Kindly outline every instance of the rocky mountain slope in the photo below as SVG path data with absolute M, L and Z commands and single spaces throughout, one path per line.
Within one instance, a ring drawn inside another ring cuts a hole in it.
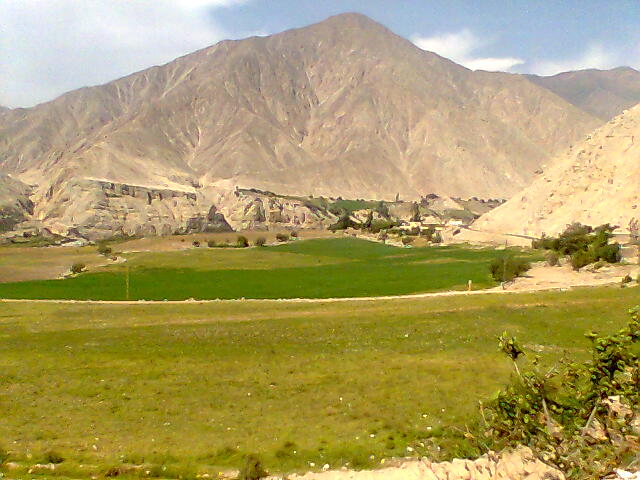
M 640 104 L 616 117 L 587 137 L 585 141 L 573 147 L 564 155 L 554 159 L 533 183 L 501 206 L 480 217 L 473 227 L 483 231 L 532 235 L 557 234 L 574 221 L 593 226 L 609 223 L 626 229 L 633 218 L 640 218 Z
M 591 69 L 561 73 L 553 76 L 545 77 L 533 75 L 527 76 L 531 81 L 546 88 L 555 93 L 577 107 L 599 118 L 603 121 L 607 121 L 640 102 L 640 72 L 630 67 L 621 67 L 609 70 L 601 70 Z
M 344 14 L 311 26 L 267 37 L 222 42 L 159 67 L 150 68 L 102 86 L 80 89 L 34 108 L 9 110 L 0 114 L 0 171 L 33 186 L 34 219 L 61 232 L 67 227 L 134 230 L 153 223 L 156 233 L 184 228 L 189 218 L 206 217 L 220 192 L 232 192 L 236 186 L 274 191 L 283 194 L 341 196 L 348 198 L 392 199 L 397 195 L 417 199 L 428 192 L 460 197 L 506 198 L 529 183 L 540 164 L 594 128 L 600 121 L 547 90 L 518 75 L 472 71 L 419 48 L 362 15 Z M 130 195 L 111 194 L 102 187 L 112 184 L 122 191 L 174 192 L 139 202 Z

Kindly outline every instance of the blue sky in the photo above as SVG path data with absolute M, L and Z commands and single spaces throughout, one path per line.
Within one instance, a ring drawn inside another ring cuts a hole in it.
M 320 21 L 331 15 L 352 11 L 364 13 L 425 49 L 435 51 L 470 68 L 544 74 L 583 68 L 610 68 L 622 65 L 640 68 L 640 0 L 502 0 L 117 0 L 0 0 L 0 17 L 4 20 L 0 33 L 0 104 L 11 106 L 29 106 L 52 98 L 71 89 L 104 82 L 153 65 L 162 63 L 225 38 L 241 38 L 254 34 L 268 34 Z

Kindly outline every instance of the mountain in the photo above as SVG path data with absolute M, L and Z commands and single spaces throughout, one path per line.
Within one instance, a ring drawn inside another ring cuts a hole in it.
M 597 126 L 599 120 L 520 75 L 471 71 L 433 53 L 426 52 L 362 15 L 345 13 L 314 25 L 267 37 L 224 42 L 101 86 L 80 89 L 33 108 L 11 110 L 0 115 L 0 171 L 33 186 L 34 219 L 59 231 L 72 227 L 93 231 L 92 235 L 107 235 L 114 230 L 135 231 L 143 226 L 159 233 L 183 228 L 191 218 L 205 218 L 212 206 L 220 210 L 236 187 L 255 188 L 284 194 L 337 196 L 368 199 L 413 198 L 429 193 L 460 197 L 506 198 L 528 184 L 541 164 Z
M 630 67 L 621 67 L 610 70 L 601 70 L 591 69 L 561 73 L 553 76 L 544 77 L 533 75 L 527 76 L 531 81 L 550 90 L 577 107 L 604 121 L 607 121 L 640 102 L 640 72 Z
M 539 236 L 543 233 L 552 235 L 562 232 L 567 225 L 575 221 L 593 226 L 609 223 L 627 229 L 632 218 L 640 219 L 640 104 L 612 120 L 550 164 L 531 185 L 499 207 L 480 217 L 474 224 L 475 229 L 490 232 L 521 234 Z

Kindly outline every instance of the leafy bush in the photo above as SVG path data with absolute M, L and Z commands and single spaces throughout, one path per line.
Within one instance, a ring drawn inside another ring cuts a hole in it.
M 76 274 L 80 273 L 85 270 L 86 266 L 85 264 L 81 262 L 76 262 L 78 263 L 74 263 L 71 267 L 71 273 Z
M 378 219 L 372 221 L 370 225 L 368 230 L 372 233 L 378 233 L 383 230 L 388 230 L 398 225 L 396 222 L 389 220 Z
M 255 241 L 255 245 L 259 247 L 264 247 L 266 244 L 266 238 L 264 237 L 258 237 Z
M 193 247 L 197 247 L 196 248 L 200 247 L 200 242 L 198 241 L 193 241 L 192 243 Z
M 281 242 L 285 242 L 289 240 L 289 235 L 285 233 L 277 233 L 276 236 L 277 241 Z
M 211 239 L 207 241 L 207 245 L 209 248 L 213 248 L 217 246 L 216 241 Z
M 431 239 L 431 242 L 434 243 L 439 244 L 443 242 L 442 236 L 440 232 L 438 231 L 436 231 L 433 235 Z
M 573 253 L 570 257 L 570 261 L 571 265 L 574 270 L 578 270 L 583 267 L 596 261 L 592 252 L 579 250 Z
M 552 267 L 558 265 L 560 256 L 557 252 L 553 251 L 547 251 L 545 255 L 545 260 L 546 258 L 547 265 Z
M 268 472 L 265 471 L 263 467 L 260 459 L 255 455 L 248 455 L 245 460 L 245 464 L 240 471 L 238 476 L 238 480 L 258 480 L 267 476 L 268 476 Z
M 245 236 L 241 235 L 239 235 L 236 240 L 236 246 L 239 248 L 245 248 L 249 246 L 249 242 L 247 238 Z
M 545 236 L 531 243 L 534 248 L 549 250 L 561 255 L 570 256 L 572 267 L 576 270 L 599 260 L 603 260 L 609 263 L 616 263 L 620 261 L 620 247 L 617 243 L 609 244 L 614 227 L 607 224 L 594 228 L 576 222 L 568 226 L 557 238 Z
M 409 245 L 414 242 L 415 238 L 416 237 L 408 236 L 404 236 L 401 240 L 402 244 L 406 246 Z
M 293 238 L 298 238 L 298 232 L 294 230 L 293 229 L 290 233 L 290 237 Z
M 513 256 L 512 254 L 505 253 L 503 257 L 493 259 L 490 265 L 490 272 L 493 279 L 498 282 L 511 281 L 515 278 L 521 275 L 530 269 L 530 264 L 527 260 Z
M 8 461 L 10 456 L 9 453 L 4 447 L 0 445 L 0 465 L 2 465 Z
M 99 243 L 97 247 L 97 250 L 99 254 L 106 256 L 111 255 L 112 251 L 111 247 L 110 247 L 104 243 Z
M 64 457 L 57 452 L 52 450 L 50 450 L 44 454 L 44 463 L 59 464 L 65 461 Z
M 592 350 L 591 360 L 577 362 L 561 359 L 551 370 L 541 369 L 537 357 L 533 358 L 527 371 L 521 371 L 516 361 L 524 352 L 514 339 L 504 334 L 499 340 L 501 349 L 513 363 L 517 377 L 481 412 L 486 426 L 486 436 L 493 450 L 523 444 L 530 446 L 546 463 L 550 463 L 566 473 L 568 478 L 583 479 L 601 478 L 613 469 L 623 466 L 633 442 L 630 432 L 629 416 L 638 415 L 640 404 L 640 364 L 637 353 L 640 342 L 640 306 L 629 311 L 631 318 L 626 327 L 612 336 L 600 336 L 591 332 L 585 336 L 591 340 Z M 622 414 L 617 415 L 612 405 Z
M 622 278 L 621 283 L 623 285 L 630 283 L 633 281 L 631 276 L 628 274 Z

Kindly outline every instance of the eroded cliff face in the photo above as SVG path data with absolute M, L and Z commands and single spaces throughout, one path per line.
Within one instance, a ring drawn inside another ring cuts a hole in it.
M 145 236 L 228 231 L 248 229 L 295 228 L 324 228 L 336 220 L 334 216 L 305 204 L 302 200 L 290 199 L 269 194 L 236 189 L 202 188 L 195 187 L 183 190 L 119 183 L 98 179 L 84 179 L 75 181 L 62 181 L 36 191 L 33 196 L 36 206 L 30 219 L 32 224 L 58 235 L 84 238 L 92 240 L 121 236 Z
M 0 232 L 12 231 L 18 224 L 28 219 L 33 212 L 34 205 L 29 197 L 31 193 L 31 187 L 8 175 L 4 175 L 0 174 Z

